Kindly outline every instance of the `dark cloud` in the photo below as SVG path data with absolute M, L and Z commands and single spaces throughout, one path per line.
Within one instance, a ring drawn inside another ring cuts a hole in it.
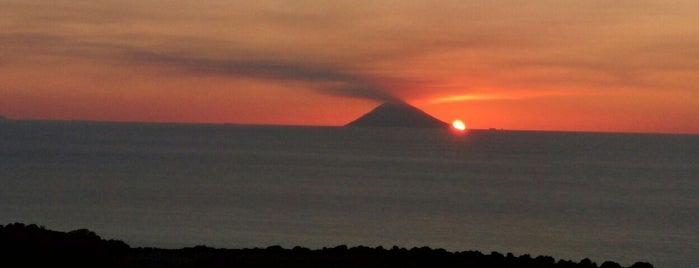
M 319 6 L 301 2 L 278 4 L 259 2 L 224 3 L 220 5 L 172 3 L 170 8 L 162 9 L 160 3 L 133 2 L 127 5 L 118 1 L 94 4 L 61 0 L 49 7 L 44 4 L 18 2 L 0 4 L 7 11 L 12 31 L 0 36 L 0 65 L 10 66 L 42 55 L 59 55 L 75 60 L 95 61 L 99 64 L 150 64 L 156 67 L 179 68 L 192 75 L 213 75 L 247 77 L 282 83 L 286 81 L 307 83 L 309 89 L 327 94 L 382 101 L 397 100 L 396 94 L 408 99 L 465 92 L 472 88 L 547 89 L 554 88 L 603 90 L 620 87 L 696 89 L 691 79 L 697 72 L 697 39 L 691 33 L 692 9 L 650 3 L 612 4 L 602 1 L 585 2 L 574 5 L 537 2 L 509 7 L 503 3 L 479 3 L 459 2 L 439 4 L 359 5 L 351 1 L 338 1 Z M 671 27 L 657 27 L 657 17 L 678 23 Z M 358 66 L 370 66 L 371 69 L 353 69 Z
M 194 74 L 206 74 L 225 75 L 283 81 L 297 81 L 311 83 L 316 90 L 326 94 L 356 98 L 369 99 L 382 102 L 393 101 L 399 101 L 400 99 L 381 86 L 377 79 L 352 73 L 336 67 L 329 67 L 300 62 L 289 62 L 269 60 L 257 60 L 213 59 L 197 57 L 185 56 L 174 53 L 169 54 L 135 50 L 131 50 L 127 52 L 130 60 L 141 63 L 183 68 Z
M 312 89 L 325 94 L 372 100 L 383 102 L 401 100 L 383 87 L 379 78 L 356 74 L 338 67 L 307 63 L 276 60 L 256 59 L 248 55 L 246 59 L 214 59 L 174 52 L 155 52 L 142 48 L 105 42 L 87 41 L 57 35 L 45 34 L 24 34 L 0 34 L 0 41 L 14 48 L 26 50 L 31 50 L 33 55 L 60 55 L 74 59 L 91 60 L 97 61 L 103 64 L 124 64 L 153 65 L 157 67 L 180 68 L 193 75 L 220 75 L 255 78 L 264 80 L 279 81 L 293 81 L 309 83 Z

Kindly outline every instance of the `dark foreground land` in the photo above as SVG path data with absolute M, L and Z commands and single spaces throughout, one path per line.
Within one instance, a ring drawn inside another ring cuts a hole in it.
M 505 255 L 495 252 L 486 255 L 476 251 L 451 252 L 441 249 L 431 249 L 426 247 L 407 249 L 395 247 L 390 249 L 378 248 L 340 246 L 315 250 L 298 247 L 287 249 L 276 246 L 260 249 L 218 249 L 202 246 L 179 249 L 133 248 L 121 241 L 103 239 L 91 231 L 84 229 L 67 232 L 52 231 L 39 226 L 15 223 L 4 226 L 0 225 L 0 267 L 482 267 L 593 268 L 617 268 L 622 266 L 615 262 L 607 261 L 599 265 L 587 258 L 579 262 L 559 260 L 546 256 L 532 257 L 528 255 L 516 256 L 509 254 Z M 654 266 L 647 263 L 637 262 L 630 268 L 646 268 Z

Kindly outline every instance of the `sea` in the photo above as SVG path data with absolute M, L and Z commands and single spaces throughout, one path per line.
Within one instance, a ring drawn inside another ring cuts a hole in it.
M 106 239 L 119 239 L 134 247 L 182 248 L 203 245 L 220 248 L 248 248 L 273 246 L 318 248 L 339 246 L 428 247 L 450 250 L 542 255 L 577 261 L 588 258 L 599 264 L 609 259 L 627 267 L 638 261 L 650 262 L 656 267 L 699 268 L 699 135 L 635 134 L 475 130 L 462 133 L 439 129 L 371 128 L 125 123 L 8 120 L 0 123 L 0 224 L 20 222 L 62 231 L 86 228 Z

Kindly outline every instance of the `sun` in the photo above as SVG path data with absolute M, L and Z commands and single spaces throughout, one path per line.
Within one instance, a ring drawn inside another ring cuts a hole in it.
M 452 123 L 452 127 L 457 130 L 460 131 L 464 131 L 466 128 L 465 123 L 463 121 L 459 120 L 454 120 Z

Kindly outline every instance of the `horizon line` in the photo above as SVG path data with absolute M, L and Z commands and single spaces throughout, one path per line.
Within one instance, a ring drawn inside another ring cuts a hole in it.
M 4 116 L 0 122 L 42 122 L 77 123 L 134 124 L 169 125 L 185 125 L 236 126 L 265 127 L 312 127 L 345 128 L 347 124 L 339 125 L 284 124 L 282 123 L 247 123 L 225 122 L 205 122 L 183 121 L 148 121 L 126 120 L 105 120 L 83 119 L 56 119 L 34 118 L 11 118 Z M 472 131 L 483 132 L 540 132 L 563 133 L 609 134 L 654 135 L 674 135 L 695 136 L 699 135 L 699 132 L 695 133 L 691 132 L 656 132 L 634 131 L 616 131 L 594 130 L 575 130 L 553 129 L 517 129 L 488 127 L 490 128 L 467 128 L 466 132 Z M 398 129 L 411 129 L 403 127 L 354 127 L 357 128 L 375 128 Z

